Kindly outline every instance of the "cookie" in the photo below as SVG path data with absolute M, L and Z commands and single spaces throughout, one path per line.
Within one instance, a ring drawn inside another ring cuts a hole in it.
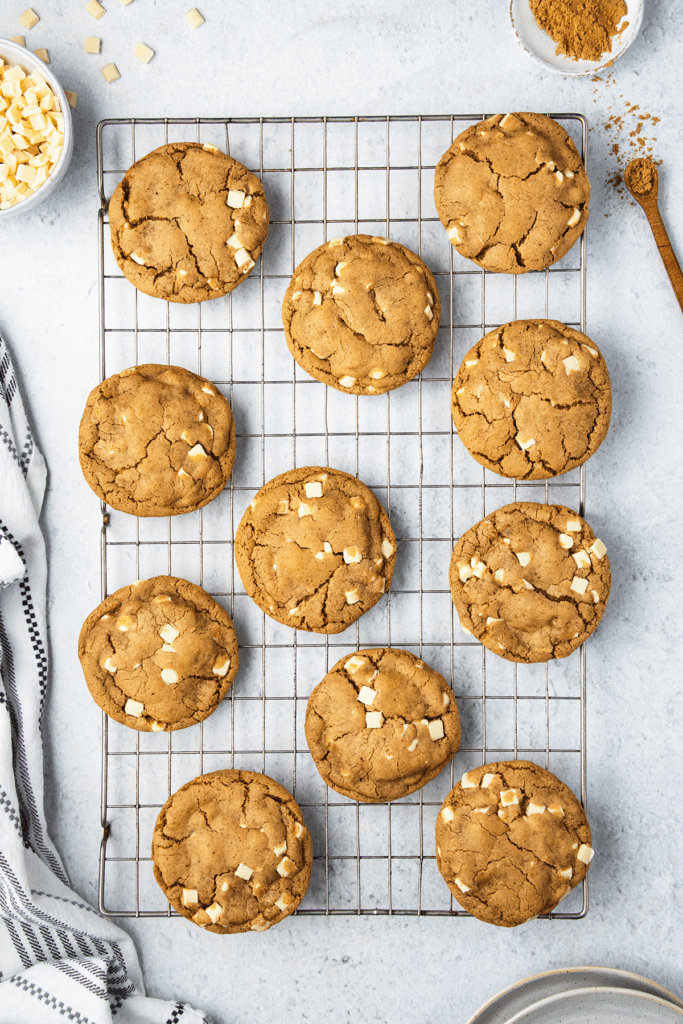
M 235 454 L 235 428 L 230 404 L 214 384 L 180 367 L 155 364 L 142 364 L 110 377 L 93 389 L 88 398 L 79 431 L 79 452 L 81 468 L 87 482 L 95 493 L 112 508 L 141 517 L 175 515 L 193 511 L 204 506 L 221 492 L 231 475 Z
M 251 273 L 264 245 L 269 225 L 269 212 L 261 180 L 243 165 L 211 145 L 195 143 L 169 143 L 151 152 L 132 165 L 116 188 L 109 204 L 109 221 L 112 247 L 117 263 L 128 280 L 144 294 L 179 303 L 193 303 L 222 296 L 230 292 Z
M 451 759 L 460 744 L 460 719 L 454 694 L 442 676 L 413 654 L 399 649 L 384 648 L 361 651 L 341 659 L 312 691 L 307 707 L 305 723 L 306 738 L 316 766 L 327 785 L 343 795 L 362 802 L 375 803 L 398 799 L 419 789 L 433 779 Z
M 606 363 L 595 343 L 585 335 L 555 320 L 521 320 L 506 324 L 486 335 L 466 355 L 454 381 L 452 393 L 452 415 L 458 434 L 470 453 L 480 464 L 502 476 L 518 479 L 541 479 L 563 474 L 579 466 L 595 452 L 607 435 L 611 411 L 611 387 Z
M 529 761 L 517 760 L 489 764 L 467 772 L 446 798 L 437 818 L 436 829 L 437 866 L 452 893 L 463 908 L 480 920 L 505 927 L 512 927 L 553 910 L 564 896 L 584 879 L 593 855 L 590 830 L 583 807 L 570 789 L 550 772 Z
M 470 528 L 455 545 L 450 563 L 449 582 L 453 599 L 462 627 L 491 651 L 510 661 L 533 663 L 566 657 L 586 640 L 597 627 L 603 615 L 611 584 L 611 574 L 605 546 L 581 517 L 567 507 L 528 502 L 516 502 L 501 508 Z
M 298 805 L 286 788 L 267 776 L 250 771 L 225 769 L 194 778 L 170 797 L 158 815 L 153 835 L 152 852 L 155 878 L 172 906 L 184 917 L 211 932 L 222 934 L 266 930 L 292 913 L 304 897 L 311 877 L 312 841 Z
M 104 600 L 86 619 L 80 632 L 78 652 L 88 688 L 94 700 L 109 717 L 133 729 L 156 732 L 182 729 L 204 720 L 213 712 L 232 686 L 238 667 L 238 647 L 233 624 L 227 612 L 200 587 L 183 579 L 167 576 L 158 576 L 121 588 Z
M 343 392 L 367 395 L 383 393 L 401 386 L 422 371 L 431 357 L 441 315 L 439 293 L 432 273 L 419 257 L 403 245 L 381 238 L 361 234 L 328 241 L 309 254 L 298 266 L 286 291 L 282 312 L 287 344 L 296 361 L 312 376 Z
M 461 254 L 487 270 L 515 274 L 547 268 L 566 254 L 581 234 L 587 221 L 590 187 L 583 163 L 570 136 L 554 119 L 541 114 L 528 112 L 494 116 L 471 126 L 461 133 L 440 160 L 435 173 L 435 202 L 438 214 L 451 242 Z
M 319 633 L 340 633 L 372 607 L 390 586 L 396 555 L 396 541 L 387 514 L 371 490 L 358 479 L 339 470 L 312 466 L 291 470 L 269 481 L 257 494 L 245 511 L 235 537 L 235 559 L 246 592 L 266 614 L 287 626 Z

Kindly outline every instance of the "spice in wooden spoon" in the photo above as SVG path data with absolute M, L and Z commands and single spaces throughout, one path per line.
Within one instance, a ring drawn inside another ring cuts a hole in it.
M 624 180 L 629 191 L 645 212 L 654 236 L 658 249 L 681 309 L 683 312 L 683 274 L 670 242 L 658 208 L 658 170 L 656 165 L 650 158 L 638 158 L 629 162 L 624 173 Z

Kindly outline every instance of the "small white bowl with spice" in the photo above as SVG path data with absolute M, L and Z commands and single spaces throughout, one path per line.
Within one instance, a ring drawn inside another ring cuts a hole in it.
M 609 69 L 629 48 L 638 34 L 642 21 L 644 0 L 607 0 L 601 5 L 583 3 L 578 0 L 510 0 L 509 14 L 513 33 L 518 43 L 533 62 L 551 72 L 568 77 L 584 77 Z
M 0 38 L 0 220 L 33 209 L 53 192 L 65 175 L 73 152 L 73 127 L 70 109 L 62 86 L 46 64 L 28 49 L 8 39 Z

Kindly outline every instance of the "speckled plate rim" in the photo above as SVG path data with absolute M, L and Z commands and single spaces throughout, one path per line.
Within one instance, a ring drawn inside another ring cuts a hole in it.
M 581 966 L 553 970 L 527 977 L 498 993 L 478 1010 L 466 1024 L 504 1024 L 510 1017 L 531 1003 L 555 993 L 588 987 L 612 987 L 643 992 L 647 994 L 657 996 L 683 1009 L 683 1001 L 660 985 L 652 980 L 629 971 L 609 967 Z
M 603 55 L 604 59 L 597 61 L 588 61 L 574 60 L 563 55 L 555 55 L 556 44 L 537 24 L 529 7 L 529 0 L 510 0 L 509 13 L 512 32 L 519 46 L 536 65 L 551 73 L 571 78 L 584 77 L 598 73 L 611 67 L 629 48 L 635 40 L 639 32 L 643 16 L 644 0 L 625 0 L 628 8 L 627 16 L 629 22 L 618 43 L 610 54 Z
M 635 1024 L 679 1024 L 683 1018 L 683 1009 L 667 1000 L 647 992 L 619 987 L 599 986 L 559 992 L 530 1004 L 508 1019 L 504 1024 L 557 1024 L 561 1021 L 565 1024 L 616 1024 L 619 1020 Z

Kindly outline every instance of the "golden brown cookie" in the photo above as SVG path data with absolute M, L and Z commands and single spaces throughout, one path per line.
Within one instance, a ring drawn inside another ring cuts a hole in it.
M 593 341 L 585 335 L 555 320 L 520 320 L 503 325 L 482 338 L 465 356 L 452 387 L 452 415 L 459 436 L 473 457 L 485 467 L 503 476 L 519 479 L 541 479 L 563 474 L 579 466 L 595 452 L 607 434 L 611 411 L 611 385 L 605 360 Z
M 530 663 L 565 657 L 582 644 L 597 627 L 604 612 L 611 584 L 611 574 L 605 546 L 581 517 L 567 507 L 528 502 L 517 502 L 505 506 L 471 527 L 460 539 L 453 550 L 449 574 L 450 589 L 461 625 L 491 651 L 510 661 Z
M 457 251 L 487 270 L 516 274 L 548 267 L 565 255 L 582 233 L 587 220 L 590 187 L 583 163 L 570 136 L 555 120 L 542 114 L 525 112 L 495 116 L 471 126 L 461 133 L 440 160 L 435 173 L 435 203 L 439 217 Z
M 431 357 L 440 319 L 440 298 L 432 272 L 417 255 L 401 244 L 368 235 L 352 235 L 326 242 L 307 256 L 296 269 L 283 300 L 283 322 L 288 346 L 295 359 L 310 375 L 343 392 L 369 395 L 383 393 L 401 386 L 422 371 Z
M 305 895 L 310 878 L 312 862 L 312 841 L 298 805 L 282 784 L 256 772 L 227 769 L 197 777 L 171 796 L 159 813 L 153 834 L 152 851 L 155 878 L 172 906 L 184 917 L 211 932 L 222 934 L 266 930 L 293 912 Z
M 87 482 L 99 497 L 113 508 L 141 517 L 175 515 L 196 510 L 214 499 L 224 487 L 232 471 L 235 454 L 235 428 L 230 404 L 214 384 L 180 367 L 155 364 L 142 364 L 110 377 L 93 389 L 88 398 L 79 431 L 79 451 L 81 467 Z
M 513 927 L 539 915 L 551 912 L 565 895 L 584 879 L 593 855 L 590 829 L 582 806 L 570 789 L 550 772 L 529 761 L 517 760 L 489 764 L 467 772 L 446 798 L 437 818 L 436 829 L 437 865 L 450 890 L 463 908 L 480 920 L 505 927 Z
M 213 712 L 232 686 L 238 667 L 238 647 L 233 624 L 227 612 L 200 587 L 185 580 L 168 576 L 158 576 L 121 588 L 107 598 L 85 620 L 79 638 L 79 656 L 89 691 L 96 702 L 111 718 L 135 730 L 156 732 L 183 729 L 205 719 Z
M 313 690 L 308 702 L 305 723 L 306 738 L 314 761 L 324 781 L 336 791 L 352 799 L 370 803 L 395 800 L 415 791 L 433 779 L 451 759 L 460 744 L 460 721 L 455 696 L 443 677 L 415 655 L 399 649 L 367 649 L 342 658 Z
M 269 212 L 261 180 L 243 165 L 211 145 L 195 143 L 171 143 L 160 147 L 134 163 L 116 188 L 109 204 L 109 220 L 113 252 L 119 266 L 129 281 L 145 294 L 180 303 L 192 303 L 225 295 L 249 276 L 263 248 L 269 225 Z
M 339 633 L 372 607 L 390 586 L 396 558 L 396 541 L 387 514 L 373 492 L 356 478 L 337 469 L 314 467 L 295 468 L 267 482 L 247 507 L 235 537 L 235 558 L 245 590 L 266 614 L 290 627 L 321 633 Z

